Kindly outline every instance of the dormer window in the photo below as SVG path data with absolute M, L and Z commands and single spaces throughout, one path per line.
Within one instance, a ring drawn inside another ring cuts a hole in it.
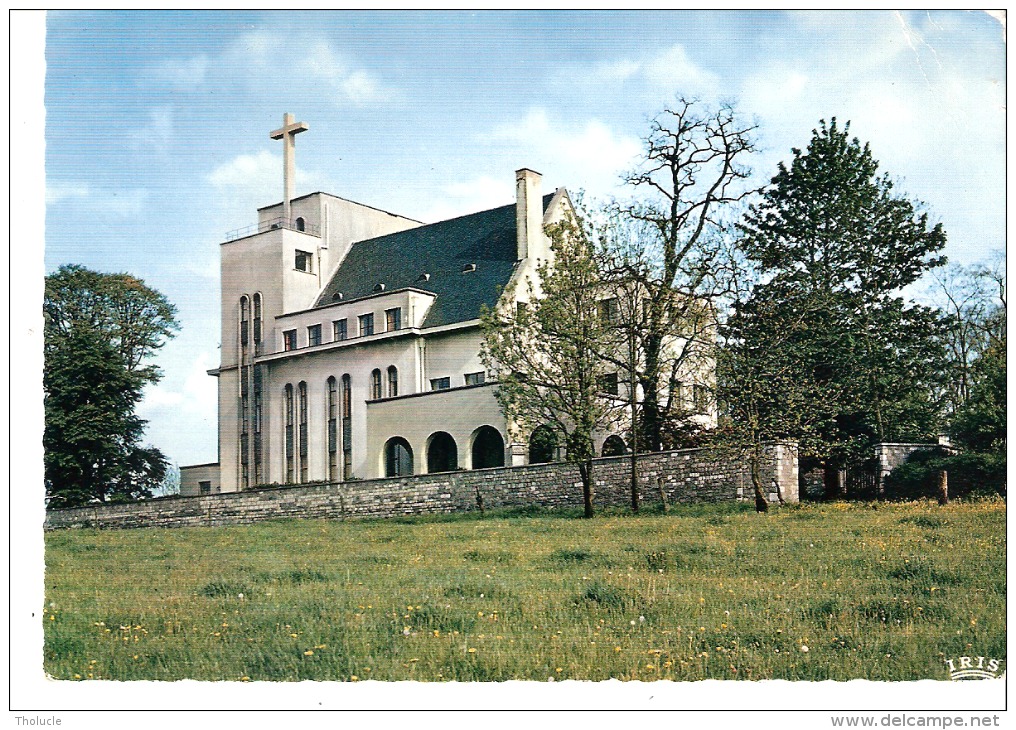
M 417 278 L 416 282 L 426 282 L 430 280 L 430 276 L 432 276 L 428 273 L 421 273 Z
M 386 287 L 387 286 L 383 283 L 379 283 L 374 286 L 373 291 L 376 293 L 385 291 Z
M 462 266 L 462 273 L 468 273 L 475 272 L 477 267 L 475 263 L 470 263 Z
M 295 252 L 295 261 L 294 265 L 295 269 L 303 272 L 312 273 L 312 264 L 313 258 L 311 253 L 303 251 L 297 250 Z
M 339 301 L 343 299 L 343 294 L 341 291 L 337 291 L 332 294 L 332 300 L 335 301 Z

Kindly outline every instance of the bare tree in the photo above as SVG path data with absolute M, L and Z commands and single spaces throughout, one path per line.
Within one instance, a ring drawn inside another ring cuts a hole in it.
M 729 290 L 723 258 L 728 249 L 723 232 L 729 227 L 736 204 L 754 192 L 746 183 L 749 173 L 742 160 L 755 150 L 753 136 L 755 125 L 741 125 L 732 106 L 725 104 L 711 110 L 695 100 L 680 98 L 674 107 L 665 109 L 651 123 L 645 142 L 644 161 L 624 179 L 642 195 L 636 201 L 614 205 L 615 214 L 635 224 L 628 231 L 637 234 L 613 241 L 607 270 L 619 276 L 634 278 L 642 292 L 640 310 L 631 324 L 639 331 L 638 385 L 642 395 L 639 432 L 644 450 L 658 450 L 664 446 L 666 425 L 678 421 L 687 407 L 678 377 L 695 370 L 692 359 L 710 360 L 716 337 L 716 321 L 712 301 Z M 685 340 L 685 347 L 673 348 L 675 331 Z

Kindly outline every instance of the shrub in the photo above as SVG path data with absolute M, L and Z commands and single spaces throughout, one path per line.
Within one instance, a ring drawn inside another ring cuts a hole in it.
M 970 495 L 1006 494 L 1006 459 L 1004 454 L 967 452 L 951 454 L 942 449 L 928 449 L 913 453 L 906 462 L 893 470 L 886 480 L 886 496 L 897 499 L 911 499 L 937 496 L 937 473 L 943 470 L 948 471 L 948 486 L 950 497 L 962 497 Z

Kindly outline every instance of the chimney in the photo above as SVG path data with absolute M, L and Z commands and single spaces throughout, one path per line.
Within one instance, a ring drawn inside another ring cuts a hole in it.
M 536 253 L 543 250 L 542 239 L 543 208 L 541 190 L 541 174 L 525 167 L 516 171 L 516 191 L 517 195 L 516 212 L 517 234 L 517 256 L 519 260 L 529 257 L 530 252 Z

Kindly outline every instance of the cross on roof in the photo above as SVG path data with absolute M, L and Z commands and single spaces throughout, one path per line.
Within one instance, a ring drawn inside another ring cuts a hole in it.
M 282 127 L 270 133 L 270 139 L 283 139 L 284 175 L 284 186 L 283 217 L 286 222 L 290 222 L 290 202 L 293 196 L 293 187 L 295 179 L 295 135 L 309 129 L 306 123 L 294 121 L 294 116 L 290 113 L 284 113 Z

